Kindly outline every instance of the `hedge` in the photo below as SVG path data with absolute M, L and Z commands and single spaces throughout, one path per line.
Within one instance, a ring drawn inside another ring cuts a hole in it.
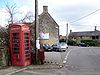
M 86 44 L 90 46 L 96 46 L 97 44 L 97 40 L 81 40 L 81 42 Z
M 77 44 L 77 41 L 72 40 L 68 40 L 68 43 L 66 44 L 74 46 Z

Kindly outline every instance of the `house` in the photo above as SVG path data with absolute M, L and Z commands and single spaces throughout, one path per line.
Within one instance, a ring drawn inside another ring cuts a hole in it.
M 77 40 L 75 41 L 80 42 L 82 40 L 96 40 L 100 41 L 100 31 L 98 30 L 96 30 L 96 27 L 94 31 L 88 31 L 78 32 L 74 32 L 70 31 L 69 38 L 68 36 L 69 40 Z
M 52 17 L 49 13 L 48 10 L 48 6 L 43 6 L 43 11 L 39 16 L 39 33 L 40 39 L 42 44 L 47 44 L 51 45 L 55 43 L 59 42 L 59 26 Z M 33 34 L 33 38 L 35 36 L 34 33 L 36 31 L 32 30 Z M 35 27 L 35 24 L 34 24 L 32 28 L 35 29 L 34 25 Z

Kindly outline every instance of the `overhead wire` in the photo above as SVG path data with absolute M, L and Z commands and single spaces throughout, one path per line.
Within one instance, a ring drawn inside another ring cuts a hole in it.
M 78 19 L 74 21 L 73 21 L 69 23 L 73 23 L 83 19 L 99 11 L 100 11 L 100 9 L 98 9 L 94 11 Z

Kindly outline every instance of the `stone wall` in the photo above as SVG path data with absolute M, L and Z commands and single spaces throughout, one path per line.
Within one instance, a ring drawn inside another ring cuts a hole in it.
M 0 67 L 7 66 L 10 64 L 7 62 L 11 61 L 7 58 L 9 58 L 8 54 L 9 54 L 6 48 L 4 48 L 0 47 Z

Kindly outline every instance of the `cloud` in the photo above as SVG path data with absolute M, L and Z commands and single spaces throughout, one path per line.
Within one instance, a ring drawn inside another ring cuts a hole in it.
M 5 26 L 8 22 L 7 23 L 8 14 L 7 14 L 5 9 L 3 8 L 1 9 L 0 10 L 0 24 L 1 26 Z
M 100 8 L 100 0 L 58 0 L 60 1 L 56 0 L 38 0 L 38 7 L 39 13 L 40 15 L 43 11 L 43 5 L 47 5 L 48 6 L 48 10 L 51 15 L 59 25 L 60 27 L 60 33 L 63 35 L 67 34 L 66 33 L 66 28 L 65 30 L 66 23 L 69 23 L 69 30 L 72 29 L 74 31 L 78 31 L 93 30 L 95 25 L 97 25 L 99 30 L 100 30 L 99 27 L 100 29 L 99 25 L 100 25 L 99 21 L 100 15 L 99 16 L 100 12 L 99 11 L 95 13 L 94 14 L 87 17 L 83 19 L 73 23 L 70 23 L 92 12 L 95 11 L 95 10 Z M 21 12 L 19 16 L 22 17 L 29 11 L 33 11 L 33 15 L 35 11 L 34 12 L 35 8 L 35 0 L 9 0 L 8 2 L 12 4 L 15 3 L 16 3 L 17 7 L 18 7 L 20 12 Z M 3 22 L 6 19 L 0 18 L 3 20 L 1 23 L 5 23 Z M 1 16 L 3 17 L 3 15 L 0 15 Z M 2 14 L 1 12 L 0 14 Z
M 27 13 L 27 12 L 32 11 L 34 10 L 31 8 L 28 7 L 30 6 L 20 6 L 22 7 L 18 8 L 17 12 L 14 16 L 14 20 L 15 22 L 20 20 L 24 18 Z M 4 27 L 4 26 L 8 24 L 8 22 L 9 16 L 6 10 L 4 9 L 6 8 L 1 8 L 0 11 L 0 25 Z M 34 13 L 33 12 L 33 14 L 34 14 Z
M 87 17 L 83 19 L 78 21 L 71 24 L 69 23 L 75 21 L 82 17 L 87 15 L 92 12 L 98 9 L 99 9 L 100 5 L 99 6 L 100 0 L 95 0 L 97 1 L 93 0 L 92 1 L 90 0 L 74 0 L 76 1 L 70 0 L 71 1 L 67 0 L 69 2 L 64 2 L 64 0 L 60 1 L 55 1 L 57 2 L 53 1 L 50 1 L 50 4 L 53 6 L 50 6 L 50 14 L 53 15 L 54 17 L 57 21 L 60 26 L 60 30 L 61 34 L 62 34 L 66 35 L 65 34 L 62 30 L 65 28 L 61 26 L 67 25 L 65 24 L 68 22 L 70 26 L 69 25 L 69 29 L 73 29 L 75 31 L 83 31 L 94 30 L 95 23 L 97 26 L 100 25 L 99 23 L 99 19 L 100 15 L 99 17 L 100 12 L 94 14 Z M 54 16 L 55 14 L 57 17 Z M 55 4 L 56 2 L 56 6 Z

